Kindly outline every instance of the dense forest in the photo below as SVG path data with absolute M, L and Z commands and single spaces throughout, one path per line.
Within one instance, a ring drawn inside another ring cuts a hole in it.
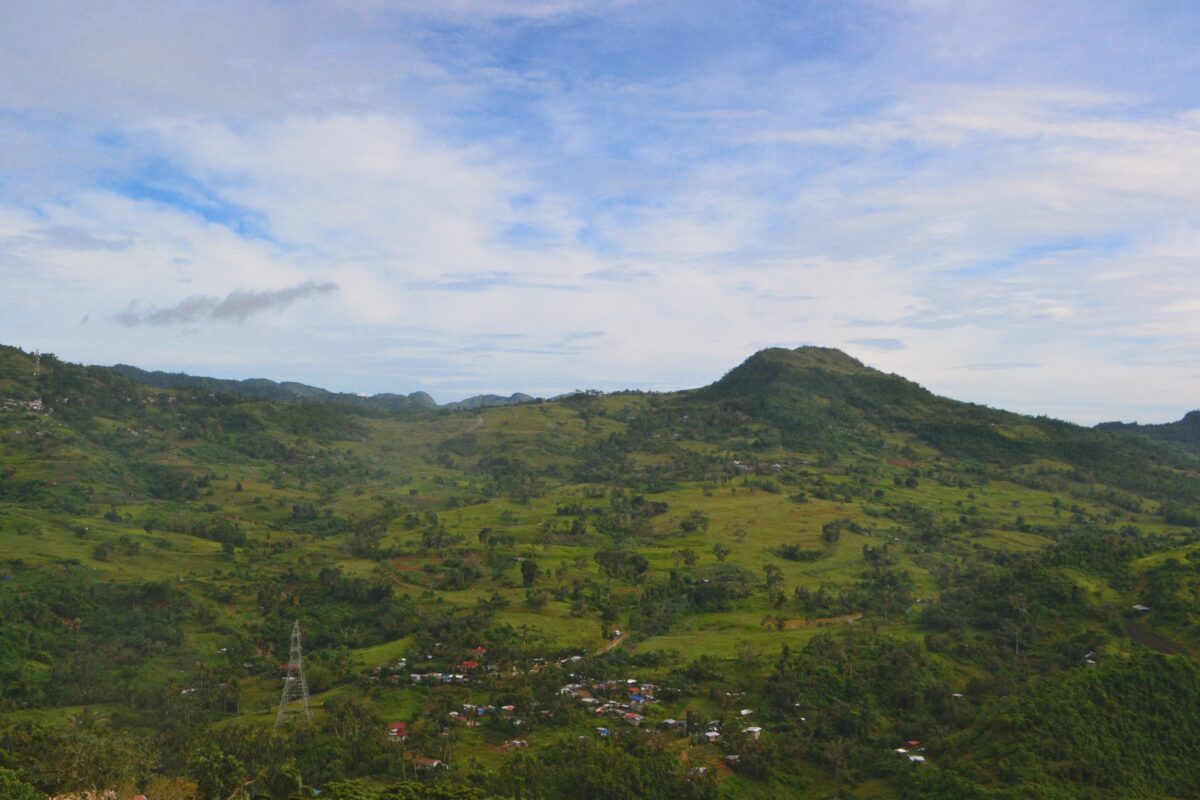
M 77 365 L 4 347 L 0 359 L 0 797 L 21 800 L 95 790 L 156 800 L 319 797 L 335 800 L 451 800 L 585 798 L 1191 798 L 1200 792 L 1200 457 L 1188 438 L 1199 412 L 1172 426 L 1082 426 L 949 400 L 828 348 L 764 349 L 708 387 L 679 393 L 583 392 L 545 402 L 521 395 L 441 408 L 409 395 L 369 404 L 296 384 L 231 382 Z M 278 707 L 291 675 L 290 633 L 299 622 L 311 720 L 298 702 Z

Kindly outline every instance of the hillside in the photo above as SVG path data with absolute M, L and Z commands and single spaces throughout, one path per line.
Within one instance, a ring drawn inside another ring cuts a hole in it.
M 957 402 L 826 348 L 761 350 L 708 387 L 674 393 L 588 393 L 449 414 L 432 407 L 353 404 L 282 384 L 174 384 L 147 373 L 75 365 L 0 347 L 0 791 L 60 792 L 95 787 L 224 800 L 243 787 L 287 797 L 303 782 L 330 798 L 855 798 L 1191 797 L 1200 792 L 1200 740 L 1184 712 L 1200 694 L 1200 458 L 1148 438 Z M 292 625 L 299 620 L 314 720 L 292 712 L 274 729 Z
M 1195 455 L 1200 456 L 1200 410 L 1190 412 L 1178 421 L 1172 423 L 1156 424 L 1147 424 L 1108 422 L 1097 425 L 1097 429 L 1109 432 L 1124 432 L 1144 436 L 1161 444 Z

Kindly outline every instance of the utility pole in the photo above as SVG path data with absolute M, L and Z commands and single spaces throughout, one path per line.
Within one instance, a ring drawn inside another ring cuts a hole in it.
M 289 659 L 276 721 L 274 727 L 278 730 L 286 715 L 289 704 L 296 700 L 300 700 L 306 721 L 312 723 L 312 713 L 309 702 L 309 693 L 303 669 L 300 627 L 297 619 L 292 629 Z
M 35 350 L 35 371 L 34 376 L 35 378 L 40 376 L 40 350 Z

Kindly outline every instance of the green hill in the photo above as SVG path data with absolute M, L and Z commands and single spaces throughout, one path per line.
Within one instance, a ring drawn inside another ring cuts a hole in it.
M 1145 424 L 1112 422 L 1102 423 L 1096 426 L 1098 429 L 1111 432 L 1118 431 L 1141 435 L 1160 443 L 1183 451 L 1193 455 L 1200 455 L 1200 410 L 1188 412 L 1181 420 L 1172 423 L 1156 424 Z
M 708 387 L 675 393 L 587 393 L 454 413 L 420 405 L 352 403 L 272 382 L 174 383 L 176 376 L 77 365 L 0 347 L 0 769 L 0 785 L 27 785 L 44 794 L 102 786 L 154 797 L 153 786 L 224 800 L 240 786 L 295 794 L 298 779 L 338 798 L 454 797 L 1184 797 L 1195 793 L 1200 743 L 1177 713 L 1195 693 L 1200 636 L 1200 458 L 1144 437 L 959 403 L 826 348 L 762 350 Z M 292 624 L 300 620 L 314 719 L 273 727 Z M 386 732 L 396 720 L 408 724 L 403 743 Z

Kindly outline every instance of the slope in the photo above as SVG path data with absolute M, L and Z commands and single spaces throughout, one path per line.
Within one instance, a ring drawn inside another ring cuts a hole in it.
M 1112 422 L 1100 423 L 1096 428 L 1110 432 L 1124 432 L 1144 436 L 1164 445 L 1184 451 L 1192 455 L 1200 455 L 1200 410 L 1188 412 L 1182 419 L 1175 422 L 1159 424 L 1147 424 Z

